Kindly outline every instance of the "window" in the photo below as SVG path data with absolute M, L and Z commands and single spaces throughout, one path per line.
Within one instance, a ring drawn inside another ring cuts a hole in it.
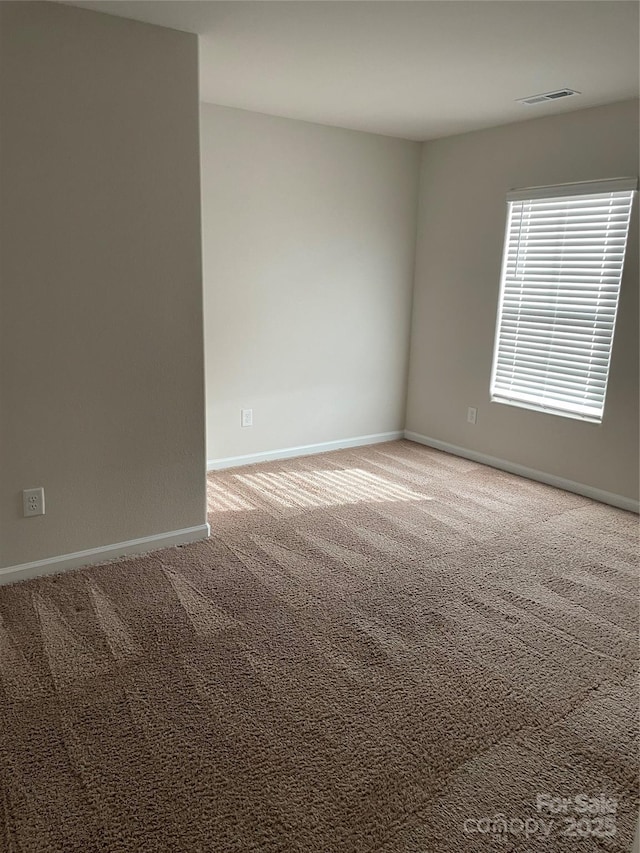
M 491 383 L 491 400 L 599 423 L 602 419 L 630 215 L 638 179 L 611 180 L 514 191 L 508 194 L 508 212 Z

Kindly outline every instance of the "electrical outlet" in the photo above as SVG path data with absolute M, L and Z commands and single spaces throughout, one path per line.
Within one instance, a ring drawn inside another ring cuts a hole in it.
M 253 414 L 252 409 L 241 409 L 241 427 L 251 427 L 253 424 Z
M 473 407 L 468 407 L 467 414 L 467 419 L 468 423 L 476 425 L 477 420 L 477 408 Z
M 45 514 L 45 506 L 44 489 L 41 487 L 23 491 L 23 511 L 24 517 L 36 516 Z

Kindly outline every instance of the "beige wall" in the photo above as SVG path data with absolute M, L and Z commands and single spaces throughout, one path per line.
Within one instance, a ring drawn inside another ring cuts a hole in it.
M 1 323 L 0 566 L 14 565 L 205 523 L 203 376 L 199 191 L 197 37 L 54 3 L 0 3 L 1 40 Z M 22 518 L 21 489 L 45 486 L 47 515 L 29 519 Z
M 208 446 L 208 460 L 212 460 L 403 429 L 404 417 L 420 147 L 416 143 L 204 104 L 201 115 Z M 254 427 L 240 428 L 240 408 L 253 408 Z
M 597 425 L 489 402 L 489 388 L 506 212 L 505 196 L 509 189 L 638 174 L 638 101 L 630 101 L 433 141 L 423 147 L 421 196 L 408 399 L 407 429 L 425 436 L 626 497 L 638 498 L 638 283 L 637 203 L 627 256 L 603 424 Z M 467 406 L 478 406 L 478 422 L 474 427 L 466 422 Z

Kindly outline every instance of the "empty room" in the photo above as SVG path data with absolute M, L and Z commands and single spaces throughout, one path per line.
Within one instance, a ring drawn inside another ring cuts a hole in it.
M 638 227 L 640 4 L 629 0 L 102 0 L 83 2 L 0 0 L 0 851 L 10 853 L 560 853 L 638 851 L 638 699 L 639 323 Z

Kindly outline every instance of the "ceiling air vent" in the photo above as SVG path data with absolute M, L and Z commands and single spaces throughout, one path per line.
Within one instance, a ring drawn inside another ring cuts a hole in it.
M 527 105 L 533 105 L 549 101 L 553 101 L 572 96 L 579 95 L 580 93 L 571 89 L 566 88 L 540 94 L 517 100 L 516 102 Z

